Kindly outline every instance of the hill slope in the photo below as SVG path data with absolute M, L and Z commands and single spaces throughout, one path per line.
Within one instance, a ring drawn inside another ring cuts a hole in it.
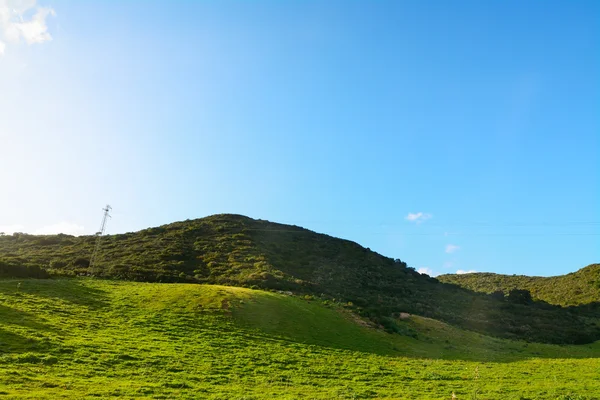
M 121 282 L 86 279 L 0 280 L 0 396 L 12 399 L 104 398 L 185 399 L 251 399 L 274 398 L 290 399 L 373 398 L 449 399 L 453 392 L 459 399 L 480 398 L 592 399 L 600 395 L 600 388 L 596 383 L 600 360 L 600 343 L 580 346 L 562 346 L 508 341 L 461 330 L 430 319 L 415 317 L 402 321 L 417 337 L 388 334 L 369 327 L 339 307 L 281 294 L 224 286 Z
M 576 306 L 600 301 L 600 264 L 592 264 L 575 272 L 566 275 L 550 277 L 532 277 L 520 275 L 505 275 L 489 273 L 478 273 L 459 275 L 442 275 L 437 278 L 443 282 L 456 284 L 474 291 L 489 293 L 500 291 L 507 293 L 513 289 L 529 290 L 533 298 L 552 304 L 566 306 Z
M 54 275 L 85 275 L 142 281 L 207 283 L 290 291 L 345 303 L 358 313 L 385 327 L 390 332 L 400 330 L 396 318 L 401 311 L 436 319 L 464 328 L 500 337 L 552 343 L 588 343 L 600 338 L 600 319 L 597 314 L 580 314 L 576 308 L 569 310 L 545 304 L 502 301 L 421 275 L 402 262 L 379 255 L 352 242 L 331 237 L 293 226 L 283 225 L 236 215 L 216 215 L 202 219 L 180 222 L 132 233 L 104 237 L 100 253 L 94 266 L 88 264 L 95 237 L 13 235 L 0 237 L 0 275 L 11 276 L 42 276 L 47 273 Z

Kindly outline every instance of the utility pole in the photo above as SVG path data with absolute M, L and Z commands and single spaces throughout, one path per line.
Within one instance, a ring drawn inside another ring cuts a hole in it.
M 93 272 L 92 268 L 94 264 L 100 245 L 101 237 L 104 235 L 108 219 L 111 218 L 110 212 L 112 208 L 110 205 L 106 205 L 106 207 L 102 209 L 104 212 L 100 229 L 96 234 L 97 239 L 95 245 L 90 261 L 89 266 L 89 270 Z

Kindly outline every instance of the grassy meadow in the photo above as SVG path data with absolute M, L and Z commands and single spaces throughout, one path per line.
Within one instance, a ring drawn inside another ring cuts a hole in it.
M 0 280 L 0 399 L 120 398 L 125 399 L 253 399 L 272 398 L 295 399 L 452 399 L 500 399 L 600 399 L 600 343 L 576 346 L 539 344 L 503 340 L 457 329 L 437 321 L 414 316 L 401 323 L 407 335 L 389 334 L 372 327 L 337 304 L 325 304 L 321 301 L 241 288 L 207 285 L 146 283 L 85 279 L 64 279 L 44 280 L 27 279 L 23 280 Z

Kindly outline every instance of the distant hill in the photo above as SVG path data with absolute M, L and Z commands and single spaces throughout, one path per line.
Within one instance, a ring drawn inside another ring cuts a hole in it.
M 569 309 L 519 298 L 492 296 L 471 291 L 418 273 L 401 261 L 382 256 L 353 242 L 313 232 L 299 227 L 279 224 L 237 215 L 224 214 L 170 224 L 133 233 L 105 236 L 102 240 L 102 246 L 94 266 L 88 266 L 95 240 L 93 236 L 75 237 L 64 235 L 39 236 L 20 234 L 0 237 L 0 276 L 33 277 L 89 275 L 107 278 L 140 281 L 205 283 L 287 291 L 306 296 L 313 296 L 343 304 L 389 331 L 402 333 L 397 321 L 398 313 L 405 312 L 435 319 L 466 329 L 505 338 L 554 343 L 587 343 L 600 339 L 600 314 L 586 307 L 584 311 L 574 307 Z
M 551 304 L 566 306 L 574 306 L 587 304 L 600 301 L 600 264 L 592 264 L 575 272 L 560 276 L 548 277 L 534 277 L 519 275 L 505 275 L 490 273 L 476 273 L 460 275 L 442 275 L 437 278 L 443 282 L 456 284 L 474 291 L 486 293 L 501 291 L 506 294 L 513 289 L 523 289 L 529 291 L 534 299 L 541 300 Z

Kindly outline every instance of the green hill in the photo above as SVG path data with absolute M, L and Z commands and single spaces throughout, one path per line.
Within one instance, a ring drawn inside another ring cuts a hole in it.
M 442 275 L 437 278 L 443 282 L 456 284 L 474 291 L 488 293 L 499 291 L 508 294 L 511 289 L 529 290 L 534 299 L 541 300 L 551 304 L 566 306 L 575 306 L 588 304 L 600 301 L 600 264 L 592 264 L 575 272 L 566 275 L 550 277 L 532 277 L 520 275 L 505 275 L 489 273 L 476 273 L 460 275 Z
M 226 286 L 129 282 L 82 278 L 67 279 L 0 279 L 0 399 L 81 399 L 104 398 L 137 399 L 268 399 L 333 399 L 473 399 L 595 399 L 600 395 L 596 374 L 600 368 L 600 342 L 586 345 L 549 345 L 494 338 L 463 330 L 435 320 L 413 316 L 398 322 L 405 335 L 388 334 L 349 312 L 347 308 L 319 299 L 307 299 L 276 293 Z
M 401 261 L 382 256 L 351 242 L 316 233 L 302 228 L 263 221 L 237 215 L 216 215 L 201 219 L 179 222 L 137 232 L 104 237 L 96 263 L 90 268 L 89 260 L 95 237 L 39 236 L 20 234 L 0 237 L 0 275 L 18 277 L 71 276 L 82 275 L 138 281 L 203 283 L 286 291 L 343 304 L 355 312 L 391 332 L 403 333 L 403 327 L 398 324 L 398 314 L 404 312 L 436 319 L 461 328 L 499 337 L 551 343 L 590 343 L 600 338 L 600 313 L 574 308 L 569 309 L 536 302 L 513 301 L 470 291 L 420 274 Z

